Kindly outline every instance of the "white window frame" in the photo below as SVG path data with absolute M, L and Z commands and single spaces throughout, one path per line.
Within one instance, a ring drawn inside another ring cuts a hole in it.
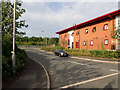
M 108 39 L 105 39 L 104 42 L 105 45 L 108 45 Z
M 88 29 L 86 29 L 85 32 L 85 34 L 88 34 Z
M 86 46 L 86 41 L 85 42 L 84 40 L 83 45 Z
M 94 43 L 93 40 L 91 40 L 90 44 L 92 47 Z
M 104 30 L 108 30 L 108 24 L 105 24 L 104 26 Z

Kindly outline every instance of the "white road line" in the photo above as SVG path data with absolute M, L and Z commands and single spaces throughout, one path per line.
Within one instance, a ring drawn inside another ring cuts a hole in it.
M 26 50 L 25 51 L 35 52 L 37 51 Z
M 67 61 L 71 63 L 78 64 L 88 66 L 89 66 L 89 65 L 81 63 L 71 61 Z
M 111 69 L 109 70 L 111 71 L 120 73 L 120 71 L 119 70 Z
M 105 61 L 92 59 L 81 58 L 77 57 L 70 57 L 72 58 L 85 60 L 98 62 L 111 63 L 115 63 L 116 64 L 120 63 L 120 62 L 114 61 Z
M 36 62 L 41 65 L 44 70 L 46 74 L 48 82 L 47 80 L 47 88 L 50 88 L 50 77 L 47 71 L 43 65 L 38 61 L 34 59 L 30 56 L 27 56 Z
M 106 78 L 120 74 L 120 73 L 115 73 L 111 74 L 108 75 L 104 76 L 103 76 L 96 78 L 84 81 L 72 84 L 65 86 L 59 88 L 59 89 L 72 87 L 75 86 L 87 83 L 91 82 L 102 79 Z

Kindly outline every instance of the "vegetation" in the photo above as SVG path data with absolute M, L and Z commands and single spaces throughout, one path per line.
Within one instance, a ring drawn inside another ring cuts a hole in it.
M 118 23 L 118 27 L 115 27 L 116 30 L 114 32 L 112 32 L 111 37 L 115 38 L 115 39 L 120 39 L 120 19 Z M 114 34 L 113 34 L 114 33 Z
M 11 1 L 2 0 L 1 3 L 2 13 L 2 17 L 0 17 L 2 20 L 2 28 L 1 26 L 2 30 L 1 32 L 2 36 L 2 72 L 3 78 L 7 78 L 12 76 L 12 72 L 14 68 L 16 71 L 16 75 L 22 68 L 23 70 L 25 60 L 26 54 L 24 50 L 20 50 L 17 46 L 18 45 L 15 45 L 16 61 L 16 66 L 14 67 L 12 67 L 12 53 L 11 53 L 13 45 L 12 39 L 13 37 L 12 38 L 13 34 L 12 36 L 13 26 L 13 3 L 9 2 Z M 16 31 L 16 36 L 22 35 L 26 34 L 24 32 L 20 32 L 19 33 L 18 28 L 27 27 L 29 26 L 25 24 L 25 20 L 19 20 L 19 19 L 22 15 L 23 14 L 25 13 L 25 9 L 21 8 L 22 2 L 20 0 L 16 2 L 16 23 L 15 21 L 16 25 L 15 29 Z
M 60 46 L 57 46 L 53 47 L 41 47 L 42 50 L 53 52 L 57 49 L 66 49 L 64 47 Z
M 58 45 L 58 40 L 60 39 L 56 38 L 49 38 L 35 37 L 26 37 L 28 36 L 23 37 L 17 36 L 16 39 L 17 44 L 20 45 L 39 45 L 43 46 L 48 45 Z
M 65 49 L 66 48 L 59 46 L 55 46 L 57 47 L 43 47 L 40 49 L 47 51 L 53 52 L 57 49 L 63 49 L 70 55 L 81 56 L 87 56 L 94 57 L 107 58 L 120 58 L 120 50 L 115 51 L 101 50 L 94 50 L 80 49 Z
M 12 35 L 13 29 L 13 7 L 14 7 L 13 3 L 12 3 L 8 0 L 9 1 L 3 0 L 1 1 L 2 13 L 2 36 L 6 35 L 4 34 L 8 34 Z M 15 17 L 16 20 L 15 25 L 16 23 L 15 31 L 16 29 L 16 34 L 18 35 L 22 35 L 26 34 L 23 32 L 19 32 L 18 29 L 18 28 L 27 27 L 29 26 L 25 23 L 25 20 L 19 20 L 19 19 L 22 15 L 23 14 L 25 13 L 25 9 L 21 8 L 22 2 L 23 1 L 17 0 L 16 3 L 16 17 L 15 15 L 16 19 Z
M 101 50 L 89 50 L 81 49 L 83 50 L 79 49 L 66 49 L 64 50 L 68 52 L 68 54 L 78 56 L 87 56 L 94 57 L 107 58 L 120 58 L 120 50 L 115 51 Z

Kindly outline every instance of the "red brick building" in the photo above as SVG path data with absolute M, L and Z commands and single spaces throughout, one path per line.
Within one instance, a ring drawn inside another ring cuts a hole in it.
M 60 31 L 56 32 L 56 34 L 59 34 L 59 45 L 64 46 L 66 48 L 71 48 L 88 49 L 95 49 L 99 50 L 102 49 L 111 50 L 116 49 L 120 49 L 120 43 L 118 39 L 115 39 L 111 37 L 111 34 L 115 34 L 112 32 L 115 31 L 118 26 L 118 22 L 120 22 L 120 9 L 118 10 L 117 10 L 107 14 L 101 16 L 85 22 L 79 24 L 65 29 Z

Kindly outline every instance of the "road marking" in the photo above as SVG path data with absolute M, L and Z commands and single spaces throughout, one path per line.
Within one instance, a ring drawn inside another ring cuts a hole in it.
M 25 51 L 35 52 L 37 51 L 26 50 Z
M 111 71 L 120 73 L 120 71 L 119 70 L 111 69 L 109 70 Z
M 98 62 L 111 63 L 115 63 L 116 64 L 120 63 L 120 62 L 112 61 L 105 61 L 92 59 L 81 58 L 77 57 L 70 57 L 72 58 L 85 60 Z
M 50 77 L 47 71 L 43 65 L 38 61 L 34 59 L 30 56 L 27 56 L 36 62 L 41 65 L 44 70 L 46 74 L 48 82 L 47 80 L 48 85 L 47 83 L 47 88 L 50 88 Z
M 120 73 L 115 73 L 111 74 L 108 75 L 104 76 L 103 76 L 96 78 L 84 81 L 72 84 L 65 86 L 59 88 L 59 89 L 72 87 L 75 86 L 87 83 L 91 82 L 102 79 L 106 78 L 120 74 Z
M 39 82 L 35 83 L 32 85 L 32 87 L 40 83 L 37 83 Z
M 71 63 L 78 64 L 88 66 L 90 65 L 85 64 L 72 61 L 67 61 Z

